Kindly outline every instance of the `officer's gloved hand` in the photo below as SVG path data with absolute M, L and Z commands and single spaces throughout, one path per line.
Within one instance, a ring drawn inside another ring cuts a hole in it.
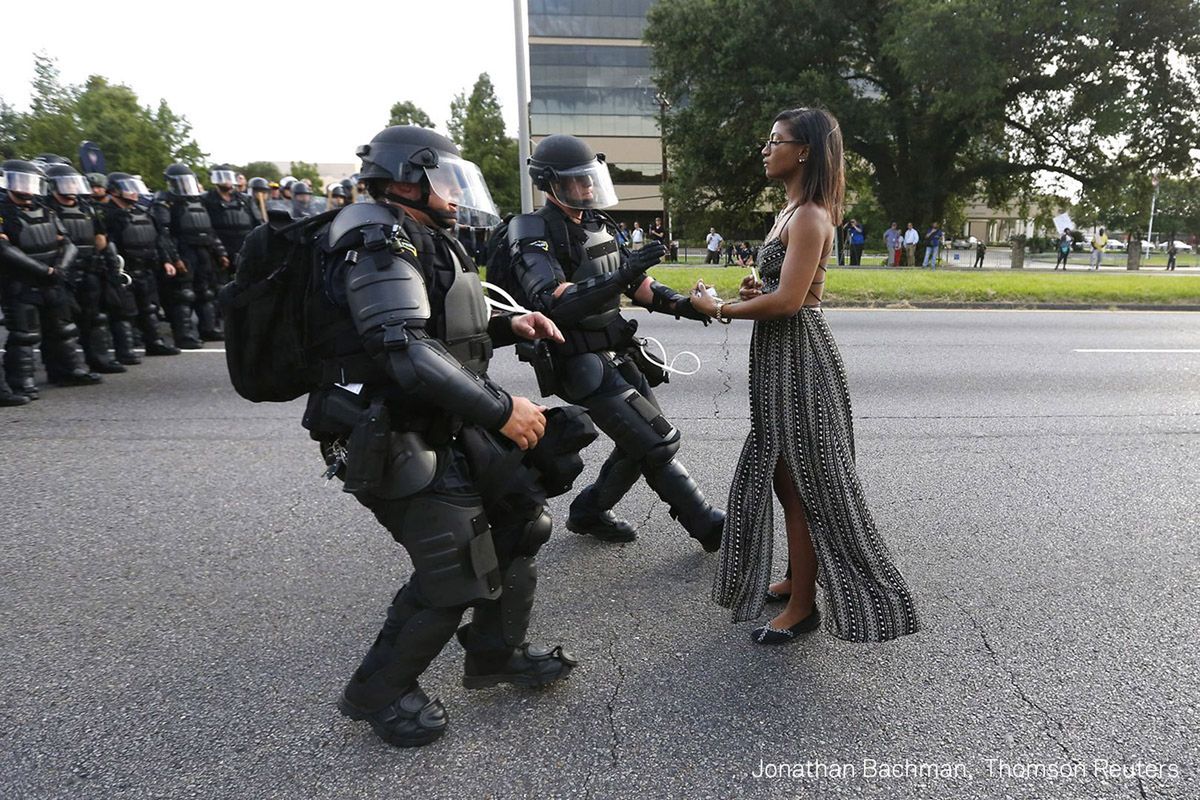
M 627 284 L 632 284 L 651 267 L 659 263 L 666 252 L 666 247 L 657 241 L 644 246 L 641 250 L 633 251 L 622 265 L 618 273 L 622 281 Z

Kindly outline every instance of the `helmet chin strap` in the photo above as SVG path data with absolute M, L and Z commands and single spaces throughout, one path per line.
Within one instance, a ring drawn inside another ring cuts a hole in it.
M 457 221 L 457 214 L 453 211 L 431 208 L 428 203 L 430 193 L 428 187 L 422 186 L 422 197 L 420 201 L 415 201 L 390 192 L 385 193 L 385 197 L 389 202 L 409 208 L 420 211 L 430 218 L 438 228 L 447 229 L 453 228 Z

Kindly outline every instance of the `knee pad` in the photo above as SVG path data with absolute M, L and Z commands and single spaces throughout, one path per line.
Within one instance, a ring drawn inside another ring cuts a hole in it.
M 590 403 L 589 412 L 595 424 L 608 435 L 621 450 L 636 460 L 641 461 L 653 449 L 667 443 L 678 442 L 680 433 L 661 413 L 653 404 L 635 389 L 631 388 L 618 394 L 594 400 Z
M 14 330 L 10 329 L 7 341 L 7 346 L 21 346 L 30 347 L 38 345 L 41 341 L 41 337 L 40 332 L 36 331 L 20 330 Z
M 47 331 L 48 337 L 59 341 L 64 341 L 77 338 L 79 334 L 78 326 L 72 321 L 63 321 L 53 329 Z
M 567 358 L 559 373 L 562 387 L 562 396 L 570 401 L 586 397 L 599 389 L 604 378 L 605 366 L 604 358 L 600 354 L 587 353 Z
M 103 326 L 108 324 L 109 320 L 109 316 L 102 311 L 98 311 L 93 317 L 92 319 L 94 326 Z
M 390 513 L 389 504 L 384 504 L 376 514 L 408 552 L 414 565 L 414 581 L 431 606 L 444 607 L 460 606 L 482 599 L 494 599 L 500 595 L 501 579 L 492 532 L 481 504 L 478 500 L 467 500 L 438 495 L 426 494 L 394 502 L 400 513 Z
M 517 556 L 534 556 L 546 542 L 550 539 L 553 525 L 551 516 L 543 508 L 538 515 L 526 524 L 518 536 L 513 549 L 513 554 Z
M 679 450 L 681 438 L 676 431 L 677 434 L 673 440 L 667 441 L 650 449 L 644 457 L 643 462 L 650 466 L 661 466 L 670 462 Z
M 189 305 L 195 302 L 196 298 L 195 292 L 190 288 L 182 288 L 177 291 L 176 296 L 177 301 L 181 304 L 185 304 Z

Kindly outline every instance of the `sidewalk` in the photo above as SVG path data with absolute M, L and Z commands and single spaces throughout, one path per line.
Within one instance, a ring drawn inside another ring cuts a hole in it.
M 1168 273 L 1163 264 L 1143 265 L 1136 272 L 1140 274 L 1156 274 L 1168 276 L 1200 276 L 1200 256 L 1188 254 L 1177 259 L 1177 270 Z M 936 270 L 965 271 L 974 271 L 975 250 L 943 250 Z M 984 257 L 983 270 L 1011 270 L 1011 251 L 1007 248 L 989 248 Z M 1031 271 L 1053 271 L 1056 261 L 1054 253 L 1027 253 L 1023 269 Z M 1102 272 L 1128 273 L 1125 253 L 1105 253 L 1101 267 Z M 1089 268 L 1089 254 L 1073 253 L 1068 260 L 1067 272 L 1087 272 Z M 884 269 L 884 253 L 863 253 L 861 265 L 852 269 Z M 889 267 L 885 269 L 929 269 L 921 267 Z M 831 257 L 830 268 L 839 267 Z M 839 268 L 850 268 L 847 264 Z

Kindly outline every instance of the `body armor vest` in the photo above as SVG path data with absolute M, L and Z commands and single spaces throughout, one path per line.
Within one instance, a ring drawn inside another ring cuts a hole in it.
M 215 233 L 211 218 L 199 197 L 187 197 L 185 198 L 174 198 L 168 201 L 171 214 L 171 231 L 176 240 L 183 244 L 198 245 L 210 244 Z
M 208 212 L 212 228 L 220 235 L 234 237 L 243 237 L 257 225 L 252 215 L 244 197 L 235 192 L 228 201 L 222 199 L 220 195 L 214 191 L 209 194 L 205 206 Z
M 28 256 L 46 265 L 53 266 L 57 259 L 59 248 L 58 236 L 60 231 L 53 214 L 48 208 L 35 204 L 27 208 L 10 203 L 6 208 L 6 213 L 12 213 L 20 226 L 14 241 L 15 245 Z
M 578 283 L 590 278 L 617 272 L 621 266 L 620 249 L 616 239 L 601 220 L 585 219 L 582 227 L 587 237 L 583 245 L 583 259 L 572 269 L 567 269 L 571 265 L 563 265 L 568 282 Z M 576 326 L 585 330 L 602 330 L 615 321 L 620 314 L 620 295 L 614 297 L 602 308 L 580 320 Z
M 123 216 L 125 224 L 119 235 L 119 239 L 116 243 L 119 251 L 125 258 L 148 262 L 156 262 L 159 257 L 157 245 L 158 230 L 148 211 L 143 206 L 135 205 L 127 209 L 117 209 L 115 213 Z
M 96 225 L 92 210 L 83 206 L 78 200 L 74 206 L 66 206 L 54 201 L 54 208 L 66 230 L 66 235 L 79 250 L 78 260 L 83 263 L 94 255 L 95 246 Z
M 476 266 L 457 240 L 441 231 L 433 231 L 407 217 L 403 224 L 404 232 L 417 248 L 419 260 L 424 272 L 434 314 L 430 331 L 464 367 L 480 376 L 486 371 L 492 352 L 491 340 L 487 330 L 490 314 Z

